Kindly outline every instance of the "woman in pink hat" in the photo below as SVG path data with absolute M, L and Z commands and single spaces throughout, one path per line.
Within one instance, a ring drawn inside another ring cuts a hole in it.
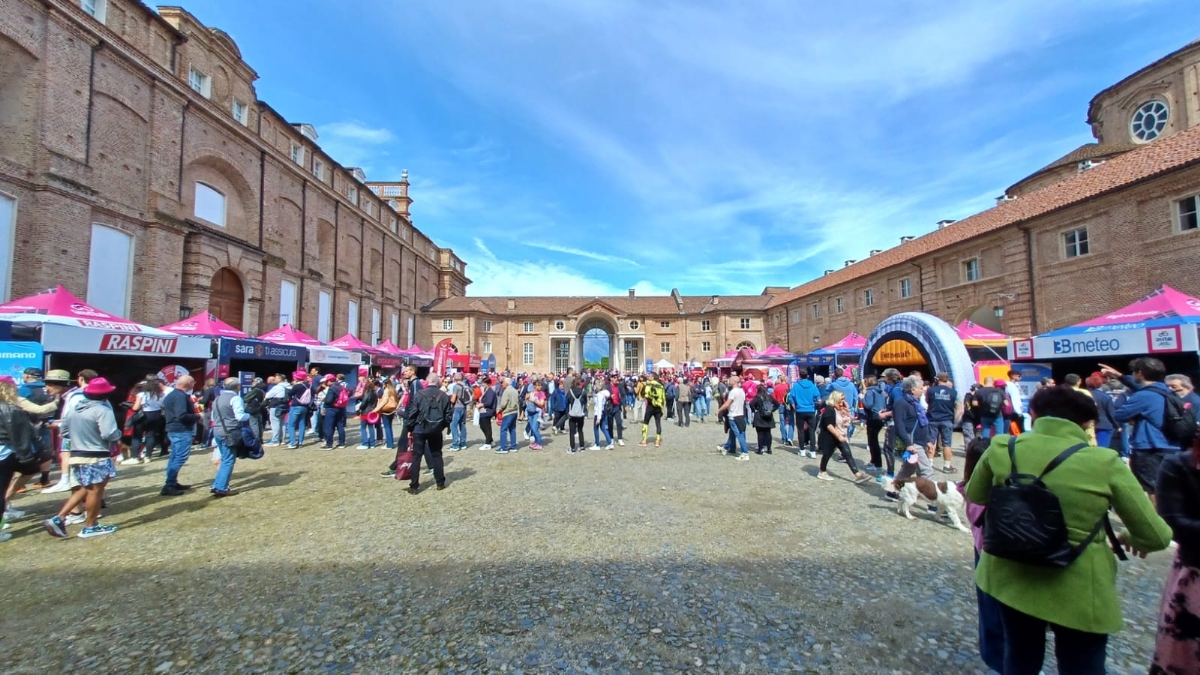
M 117 475 L 111 451 L 112 444 L 121 438 L 122 430 L 118 425 L 112 407 L 106 397 L 116 389 L 104 378 L 98 377 L 89 381 L 83 392 L 84 397 L 64 419 L 63 437 L 71 439 L 68 456 L 69 482 L 72 492 L 55 516 L 43 522 L 44 529 L 54 537 L 66 538 L 66 517 L 82 503 L 86 509 L 84 527 L 78 536 L 82 538 L 94 537 L 109 534 L 117 530 L 116 525 L 99 525 L 98 520 L 105 489 L 109 480 Z

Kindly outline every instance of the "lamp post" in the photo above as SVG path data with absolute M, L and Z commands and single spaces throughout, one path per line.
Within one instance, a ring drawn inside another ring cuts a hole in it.
M 192 308 L 188 306 L 180 306 L 179 311 L 179 316 L 180 320 L 189 319 L 192 314 Z

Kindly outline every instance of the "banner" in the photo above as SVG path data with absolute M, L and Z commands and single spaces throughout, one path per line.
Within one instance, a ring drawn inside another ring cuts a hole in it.
M 42 369 L 44 365 L 44 359 L 43 346 L 36 342 L 27 342 L 9 341 L 0 343 L 0 375 L 5 375 L 13 378 L 17 383 L 21 383 L 25 369 L 31 367 Z
M 449 357 L 451 353 L 451 346 L 452 342 L 450 338 L 446 338 L 439 342 L 433 349 L 434 358 L 432 368 L 433 372 L 439 375 L 445 375 L 447 367 L 449 364 Z
M 167 334 L 141 334 L 122 331 L 122 327 L 107 329 L 87 328 L 47 323 L 42 326 L 41 343 L 45 351 L 52 353 L 64 352 L 69 353 L 143 355 L 149 356 L 166 355 L 187 358 L 198 358 L 205 359 L 211 357 L 211 339 Z
M 238 375 L 240 390 L 240 394 L 243 396 L 252 388 L 255 377 L 255 372 L 249 371 L 239 371 Z
M 301 346 L 276 344 L 255 340 L 220 339 L 219 344 L 219 358 L 222 363 L 228 364 L 230 360 L 238 359 L 283 361 L 295 363 L 299 365 L 307 361 L 308 349 Z
M 1200 346 L 1195 325 L 1185 324 L 1180 326 L 1140 327 L 1133 328 L 1113 327 L 1089 327 L 1076 333 L 1011 340 L 1009 352 L 1011 360 L 1079 358 L 1103 358 L 1115 356 L 1132 356 L 1187 352 L 1196 352 Z

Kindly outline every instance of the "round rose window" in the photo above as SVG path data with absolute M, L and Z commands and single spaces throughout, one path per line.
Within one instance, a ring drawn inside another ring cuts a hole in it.
M 1147 102 L 1140 106 L 1134 114 L 1131 121 L 1131 133 L 1136 140 L 1146 142 L 1154 140 L 1160 136 L 1168 121 L 1169 111 L 1167 103 L 1155 100 Z

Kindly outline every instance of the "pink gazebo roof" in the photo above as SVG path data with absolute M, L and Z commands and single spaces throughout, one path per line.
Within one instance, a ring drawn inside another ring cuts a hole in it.
M 312 337 L 296 329 L 290 324 L 285 324 L 279 328 L 259 336 L 258 339 L 270 342 L 282 344 L 295 344 L 309 346 L 321 346 L 323 343 Z
M 967 320 L 965 320 L 953 328 L 961 339 L 966 340 L 985 340 L 1004 341 L 1009 339 L 1008 335 L 996 332 Z
M 403 350 L 396 345 L 389 339 L 382 342 L 375 347 L 377 349 L 388 354 L 396 355 L 400 355 L 404 353 Z
M 737 357 L 738 353 L 738 349 L 732 349 L 717 359 L 733 359 Z
M 108 324 L 126 324 L 130 326 L 140 326 L 135 322 L 116 316 L 91 306 L 69 292 L 61 284 L 53 289 L 31 296 L 10 301 L 0 305 L 0 313 L 17 313 L 33 314 L 74 319 L 86 324 L 88 322 L 102 322 Z
M 248 334 L 235 328 L 219 319 L 210 313 L 206 312 L 198 316 L 192 317 L 167 325 L 160 327 L 161 329 L 185 335 L 212 337 L 247 338 Z
M 757 355 L 767 357 L 775 357 L 792 356 L 791 354 L 782 348 L 775 344 L 773 344 Z
M 366 343 L 351 333 L 347 334 L 329 343 L 330 346 L 352 351 L 361 351 L 371 353 L 379 353 L 381 350 Z
M 840 340 L 834 343 L 824 347 L 821 349 L 830 351 L 841 350 L 860 350 L 865 347 L 867 340 L 855 332 L 851 332 Z
M 1122 308 L 1093 319 L 1075 325 L 1080 326 L 1100 326 L 1140 322 L 1178 317 L 1200 317 L 1200 299 L 1189 296 L 1167 285 L 1161 285 L 1143 298 Z

